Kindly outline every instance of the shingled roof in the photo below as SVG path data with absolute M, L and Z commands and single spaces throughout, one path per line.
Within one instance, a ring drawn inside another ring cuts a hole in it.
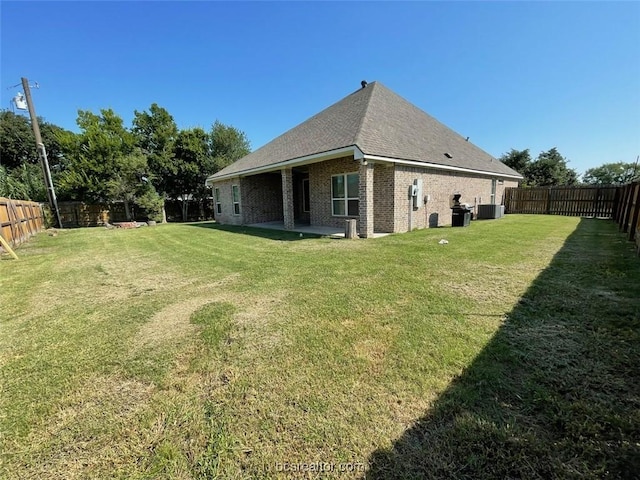
M 378 82 L 372 82 L 271 141 L 267 144 L 209 177 L 208 181 L 227 176 L 250 174 L 256 170 L 263 171 L 286 161 L 290 167 L 298 158 L 302 164 L 308 157 L 356 146 L 366 156 L 383 157 L 392 161 L 412 161 L 447 167 L 459 168 L 514 177 L 519 174 L 432 117 Z

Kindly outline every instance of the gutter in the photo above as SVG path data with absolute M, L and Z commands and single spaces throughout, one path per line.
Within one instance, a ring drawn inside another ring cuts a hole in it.
M 494 177 L 506 178 L 520 180 L 524 178 L 520 175 L 506 174 L 481 170 L 438 164 L 408 160 L 390 158 L 364 154 L 364 159 L 367 160 L 391 163 L 395 163 L 403 165 L 414 166 L 439 170 L 454 171 L 484 175 Z
M 268 165 L 240 171 L 228 174 L 217 176 L 215 174 L 206 178 L 205 185 L 209 185 L 211 181 L 217 181 L 237 177 L 262 173 L 279 170 L 288 166 L 296 166 L 320 162 L 334 158 L 338 158 L 347 154 L 351 154 L 355 156 L 363 154 L 356 145 L 345 147 L 337 149 L 305 156 Z
M 413 166 L 438 170 L 452 171 L 477 174 L 486 176 L 519 180 L 524 178 L 520 175 L 506 174 L 473 169 L 412 160 L 408 160 L 364 154 L 356 145 L 350 146 L 284 161 L 268 165 L 217 176 L 215 174 L 208 177 L 205 181 L 205 186 L 210 186 L 211 183 L 232 178 L 269 172 L 292 166 L 299 166 L 329 160 L 333 158 L 338 158 L 347 154 L 352 154 L 355 160 L 388 163 L 395 163 L 403 165 Z

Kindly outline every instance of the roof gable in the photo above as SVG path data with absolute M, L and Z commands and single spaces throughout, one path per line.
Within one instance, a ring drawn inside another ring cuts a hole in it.
M 246 173 L 276 164 L 356 145 L 364 154 L 398 160 L 406 160 L 508 175 L 519 174 L 505 165 L 429 115 L 378 82 L 373 82 L 356 91 L 253 152 L 211 176 L 210 178 Z

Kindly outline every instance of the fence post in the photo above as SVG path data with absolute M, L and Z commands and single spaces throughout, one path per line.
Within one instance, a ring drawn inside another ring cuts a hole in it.
M 615 191 L 614 196 L 612 207 L 612 217 L 614 221 L 617 221 L 617 218 L 619 206 L 619 198 L 621 187 L 617 187 Z
M 637 228 L 639 213 L 640 215 L 640 183 L 634 184 L 633 192 L 630 197 L 630 220 L 628 230 L 628 240 L 634 240 L 636 228 Z
M 621 231 L 625 233 L 627 232 L 627 228 L 631 207 L 631 197 L 632 189 L 630 184 L 625 187 L 625 193 L 623 201 L 623 209 L 621 217 L 621 221 L 619 225 Z
M 626 189 L 626 187 L 624 186 L 620 186 L 618 191 L 617 194 L 617 203 L 615 215 L 615 221 L 620 227 L 620 221 L 623 207 L 624 203 L 624 197 Z

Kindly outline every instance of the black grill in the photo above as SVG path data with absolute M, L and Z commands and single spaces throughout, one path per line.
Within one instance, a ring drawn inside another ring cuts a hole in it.
M 469 226 L 471 218 L 471 206 L 464 203 L 460 203 L 461 194 L 456 194 L 453 196 L 452 217 L 452 227 L 464 227 Z

